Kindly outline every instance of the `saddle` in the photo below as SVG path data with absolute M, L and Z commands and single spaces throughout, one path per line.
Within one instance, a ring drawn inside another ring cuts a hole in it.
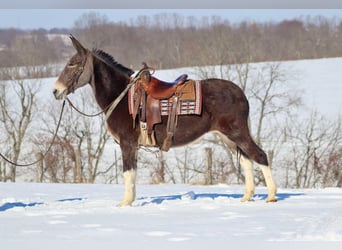
M 178 77 L 175 81 L 171 82 L 166 82 L 158 79 L 152 76 L 149 71 L 145 71 L 141 74 L 140 81 L 140 82 L 142 86 L 147 94 L 148 95 L 156 99 L 167 99 L 176 94 L 177 87 L 182 84 L 186 81 L 188 76 L 187 74 L 183 74 Z
M 138 73 L 136 77 L 136 83 L 130 95 L 133 96 L 130 111 L 131 112 L 134 122 L 138 113 L 140 117 L 140 126 L 141 134 L 139 140 L 139 144 L 145 146 L 156 146 L 156 142 L 153 129 L 154 125 L 162 122 L 161 117 L 161 102 L 164 101 L 168 102 L 169 107 L 166 136 L 163 143 L 161 150 L 168 151 L 171 146 L 173 137 L 177 123 L 177 118 L 180 100 L 191 99 L 195 100 L 196 96 L 195 92 L 194 81 L 188 79 L 186 74 L 183 74 L 178 77 L 172 82 L 166 82 L 152 76 L 150 69 L 145 63 L 144 66 Z

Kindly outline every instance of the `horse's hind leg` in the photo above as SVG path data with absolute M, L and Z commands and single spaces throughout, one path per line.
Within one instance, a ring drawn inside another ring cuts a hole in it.
M 253 167 L 253 163 L 246 155 L 242 154 L 241 154 L 239 158 L 239 162 L 243 169 L 245 176 L 245 190 L 244 195 L 241 200 L 243 202 L 251 200 L 254 194 L 255 185 L 254 184 Z M 220 131 L 213 131 L 217 134 L 218 134 L 223 141 L 229 148 L 230 150 L 233 154 L 237 152 L 238 148 L 237 143 L 229 139 L 227 135 L 226 135 Z
M 246 156 L 240 158 L 242 158 L 240 162 L 242 166 L 247 164 L 247 167 L 244 167 L 248 173 L 249 169 L 249 164 L 252 165 L 252 163 L 245 163 L 246 159 L 242 159 L 248 157 L 250 162 L 252 159 L 260 168 L 262 172 L 265 179 L 266 184 L 268 191 L 268 196 L 266 202 L 275 202 L 276 200 L 276 185 L 274 180 L 273 179 L 270 167 L 268 165 L 267 157 L 264 151 L 258 147 L 252 139 L 250 139 L 248 143 L 248 147 L 244 142 L 244 148 L 242 148 L 241 149 Z M 246 186 L 247 184 L 247 175 L 246 177 Z M 237 144 L 239 148 L 240 148 L 239 144 Z
M 266 184 L 268 191 L 268 196 L 266 200 L 266 202 L 277 202 L 276 195 L 277 190 L 275 181 L 273 179 L 270 167 L 264 165 L 258 164 L 261 169 L 265 179 Z
M 245 192 L 243 198 L 240 200 L 243 202 L 251 200 L 254 194 L 254 178 L 253 174 L 252 161 L 242 154 L 240 158 L 240 163 L 244 170 L 245 176 Z M 260 164 L 256 163 L 260 168 L 264 176 L 266 184 L 268 191 L 268 198 L 267 196 L 266 202 L 275 202 L 277 201 L 276 196 L 276 192 L 277 190 L 275 182 L 273 179 L 270 167 Z
M 251 200 L 254 194 L 254 181 L 252 161 L 243 155 L 241 155 L 241 156 L 239 159 L 240 164 L 242 167 L 244 171 L 245 175 L 245 191 L 244 195 L 241 200 L 243 202 Z
M 243 202 L 251 200 L 254 194 L 254 178 L 253 174 L 252 161 L 245 156 L 242 155 L 240 158 L 240 163 L 244 170 L 245 176 L 245 192 L 243 198 L 240 200 Z M 262 165 L 257 163 L 261 170 L 264 176 L 266 184 L 268 191 L 268 196 L 266 200 L 266 202 L 275 202 L 277 201 L 276 196 L 277 188 L 272 176 L 271 170 L 269 166 Z
M 267 157 L 265 153 L 262 149 L 257 146 L 250 136 L 248 130 L 243 133 L 237 133 L 229 137 L 221 132 L 219 133 L 222 137 L 226 144 L 235 151 L 239 148 L 242 152 L 239 162 L 244 170 L 245 176 L 245 183 L 246 187 L 244 197 L 243 195 L 242 201 L 247 201 L 251 199 L 254 193 L 254 179 L 253 174 L 252 161 L 256 162 L 260 168 L 263 174 L 265 179 L 268 192 L 267 202 L 276 202 L 276 185 L 273 179 L 270 167 L 268 166 L 268 162 Z

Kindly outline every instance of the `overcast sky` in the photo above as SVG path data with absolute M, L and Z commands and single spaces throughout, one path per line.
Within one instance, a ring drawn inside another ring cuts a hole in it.
M 141 15 L 151 15 L 163 13 L 177 13 L 181 15 L 198 17 L 218 15 L 232 22 L 239 22 L 244 20 L 261 22 L 268 21 L 278 21 L 309 16 L 318 16 L 335 17 L 342 20 L 342 9 L 0 9 L 0 28 L 9 28 L 32 29 L 42 28 L 49 29 L 57 27 L 58 28 L 72 28 L 76 19 L 77 19 L 84 13 L 94 11 L 106 15 L 109 20 L 115 22 L 126 21 L 126 22 Z
M 156 8 L 160 9 L 171 8 L 201 8 L 205 9 L 212 8 L 272 8 L 276 9 L 281 8 L 327 8 L 336 9 L 342 7 L 342 2 L 339 0 L 2 0 L 0 3 L 0 8 L 80 8 L 99 8 L 103 9 L 110 8 Z

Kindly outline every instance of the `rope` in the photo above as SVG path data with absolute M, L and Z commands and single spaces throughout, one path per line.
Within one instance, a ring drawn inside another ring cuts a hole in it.
M 59 119 L 54 135 L 50 144 L 48 148 L 44 154 L 43 154 L 41 158 L 31 163 L 25 164 L 17 163 L 12 161 L 7 158 L 1 153 L 0 154 L 1 158 L 2 158 L 7 162 L 13 165 L 21 167 L 25 167 L 30 166 L 36 164 L 44 159 L 50 150 L 51 150 L 52 146 L 54 143 L 57 136 L 58 131 L 61 123 L 62 117 L 64 111 L 65 103 L 66 102 L 64 99 L 62 106 L 60 114 Z
M 131 81 L 121 93 L 110 105 L 110 106 L 106 112 L 106 120 L 108 120 L 108 119 L 112 113 L 113 111 L 126 94 L 133 84 L 135 84 L 136 80 L 132 81 Z
M 106 111 L 110 105 L 103 110 L 97 113 L 93 114 L 87 114 L 78 109 L 71 101 L 67 96 L 66 99 L 71 107 L 79 113 L 83 115 L 83 116 L 90 117 L 95 117 L 100 115 Z

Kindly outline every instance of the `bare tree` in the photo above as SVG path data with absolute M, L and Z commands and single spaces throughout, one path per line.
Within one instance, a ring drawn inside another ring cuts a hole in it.
M 316 157 L 314 166 L 318 168 L 319 175 L 320 173 L 322 177 L 322 185 L 325 187 L 342 187 L 342 146 L 340 145 L 339 147 L 332 152 L 329 153 L 325 159 L 319 161 Z
M 40 81 L 26 81 L 21 79 L 17 79 L 16 76 L 21 75 L 18 68 L 17 71 L 13 76 L 12 80 L 0 82 L 0 106 L 1 112 L 0 121 L 6 134 L 6 142 L 10 145 L 7 155 L 14 163 L 18 163 L 20 156 L 23 151 L 23 144 L 25 140 L 27 132 L 33 119 L 38 90 L 40 85 Z M 8 177 L 13 183 L 16 179 L 17 170 L 15 165 L 9 165 L 10 172 Z
M 50 171 L 46 173 L 57 175 L 52 181 L 70 182 L 72 181 L 78 183 L 85 182 L 93 184 L 100 173 L 104 174 L 110 170 L 105 167 L 100 165 L 105 163 L 103 157 L 106 145 L 110 137 L 107 132 L 104 117 L 90 118 L 82 115 L 72 109 L 66 109 L 63 117 L 61 126 L 58 135 L 58 139 L 46 158 L 45 163 L 45 169 Z M 81 97 L 73 101 L 75 105 L 86 113 L 92 114 L 98 112 L 98 108 L 90 104 L 87 90 L 80 93 Z M 49 112 L 45 120 L 45 131 L 52 137 L 58 122 L 59 111 L 50 112 L 55 108 L 50 108 L 45 112 Z M 44 139 L 39 139 L 36 144 L 44 144 L 48 145 L 51 142 Z M 115 165 L 110 164 L 112 169 Z
M 294 175 L 294 181 L 288 181 L 287 186 L 293 186 L 297 188 L 305 188 L 326 186 L 335 183 L 334 185 L 338 185 L 340 178 L 339 174 L 336 175 L 336 171 L 340 168 L 339 161 L 335 158 L 339 153 L 342 142 L 342 136 L 341 117 L 336 121 L 331 121 L 318 114 L 317 112 L 312 112 L 311 116 L 306 121 L 293 121 L 288 127 L 288 133 L 290 148 L 290 156 L 288 162 L 288 169 L 287 174 L 289 175 L 288 180 Z

